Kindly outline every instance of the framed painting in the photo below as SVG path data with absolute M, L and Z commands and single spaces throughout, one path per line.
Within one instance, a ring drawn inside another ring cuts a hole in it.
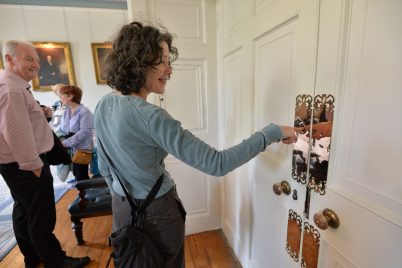
M 107 83 L 106 78 L 104 71 L 104 61 L 107 55 L 110 51 L 112 47 L 112 43 L 110 43 L 104 42 L 106 43 L 91 43 L 93 59 L 94 63 L 96 80 L 97 84 L 105 84 Z
M 2 60 L 2 56 L 0 53 L 0 69 L 4 69 L 3 58 Z
M 51 86 L 60 83 L 68 85 L 74 85 L 76 84 L 74 71 L 69 43 L 65 42 L 32 42 L 35 46 L 39 55 L 40 63 L 40 69 L 38 77 L 32 80 L 33 89 L 39 91 L 51 91 Z

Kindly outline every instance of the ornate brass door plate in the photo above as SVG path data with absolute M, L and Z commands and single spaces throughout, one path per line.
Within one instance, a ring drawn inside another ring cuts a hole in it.
M 309 130 L 307 131 L 312 133 L 309 135 L 312 140 L 311 146 L 309 166 L 309 177 L 308 186 L 316 192 L 324 196 L 327 181 L 328 165 L 329 160 L 330 148 L 332 129 L 334 109 L 334 103 L 335 101 L 333 96 L 329 94 L 321 94 L 315 96 L 314 100 L 313 121 L 312 119 L 313 124 Z
M 292 178 L 298 182 L 306 185 L 307 179 L 308 162 L 309 144 L 309 139 L 305 131 L 300 131 L 298 134 L 298 138 L 294 145 L 292 163 Z M 295 117 L 294 126 L 297 127 L 305 127 L 310 124 L 311 112 L 313 99 L 311 95 L 303 94 L 296 97 Z
M 303 239 L 302 253 L 301 262 L 301 267 L 306 268 L 316 268 L 318 264 L 318 256 L 320 244 L 320 235 L 317 229 L 313 228 L 315 227 L 311 225 L 307 222 L 304 222 Z
M 291 209 L 290 208 L 288 215 L 288 225 L 287 234 L 286 249 L 289 254 L 294 261 L 297 262 L 299 261 L 300 247 L 301 238 L 302 226 L 302 219 L 296 212 Z

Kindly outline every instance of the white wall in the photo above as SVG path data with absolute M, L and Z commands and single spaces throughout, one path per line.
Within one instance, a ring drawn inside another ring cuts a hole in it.
M 93 111 L 101 97 L 110 91 L 110 87 L 106 85 L 97 85 L 96 81 L 91 48 L 91 43 L 98 43 L 111 40 L 119 28 L 127 22 L 127 10 L 110 10 L 104 9 L 82 8 L 51 7 L 35 6 L 7 5 L 0 5 L 0 44 L 11 39 L 20 39 L 30 41 L 38 41 L 69 42 L 70 46 L 73 65 L 77 84 L 83 91 L 82 103 Z M 52 91 L 48 92 L 33 92 L 36 99 L 45 105 L 51 105 L 58 99 Z

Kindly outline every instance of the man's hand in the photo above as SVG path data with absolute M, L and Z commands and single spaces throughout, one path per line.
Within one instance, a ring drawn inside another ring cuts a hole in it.
M 52 116 L 52 111 L 50 107 L 45 106 L 43 107 L 42 108 L 42 109 L 45 114 L 46 118 L 51 118 Z
M 42 168 L 38 168 L 40 169 L 36 169 L 32 171 L 35 175 L 35 176 L 39 178 L 41 175 Z
M 323 122 L 315 124 L 312 125 L 312 133 L 311 138 L 314 139 L 320 139 L 326 137 L 331 137 L 332 129 L 332 121 L 327 121 L 329 122 Z M 306 125 L 308 126 L 305 126 L 305 131 L 310 131 L 310 125 Z

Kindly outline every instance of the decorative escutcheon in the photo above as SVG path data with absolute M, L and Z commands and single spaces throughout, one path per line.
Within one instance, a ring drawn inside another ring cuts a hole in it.
M 332 210 L 327 208 L 322 211 L 320 211 L 314 215 L 313 219 L 318 228 L 325 230 L 329 227 L 336 229 L 340 226 L 340 222 L 338 217 L 336 213 Z
M 288 195 L 291 193 L 291 188 L 288 182 L 284 180 L 281 182 L 275 183 L 273 186 L 273 192 L 274 190 L 275 194 L 280 195 L 282 192 Z

